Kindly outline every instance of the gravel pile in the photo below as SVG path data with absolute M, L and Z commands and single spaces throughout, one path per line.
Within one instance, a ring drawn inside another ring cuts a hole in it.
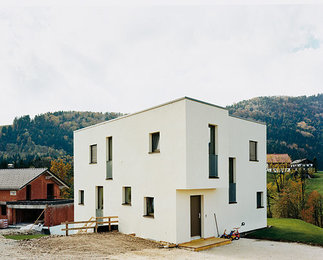
M 33 230 L 24 230 L 13 228 L 8 228 L 6 229 L 0 229 L 0 235 L 25 235 L 40 234 L 40 232 Z

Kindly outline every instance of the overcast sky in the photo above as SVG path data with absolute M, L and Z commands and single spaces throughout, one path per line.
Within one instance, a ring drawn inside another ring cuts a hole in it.
M 99 6 L 55 6 L 49 7 L 33 6 L 25 7 L 0 5 L 0 125 L 12 123 L 14 117 L 28 114 L 32 115 L 59 110 L 133 112 L 183 96 L 188 96 L 223 106 L 254 97 L 268 95 L 311 95 L 323 92 L 323 5 L 165 5 L 151 6 L 147 5 Z

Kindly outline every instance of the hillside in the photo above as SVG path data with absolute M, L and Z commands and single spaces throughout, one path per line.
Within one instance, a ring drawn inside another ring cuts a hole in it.
M 323 94 L 318 95 L 294 97 L 259 97 L 239 102 L 233 105 L 228 107 L 230 114 L 246 118 L 250 118 L 267 123 L 267 153 L 288 153 L 293 160 L 306 157 L 310 159 L 318 158 L 319 168 L 323 169 L 323 160 L 322 156 L 323 142 L 322 124 L 323 118 Z
M 64 157 L 71 161 L 71 157 L 73 153 L 73 131 L 77 129 L 115 118 L 122 114 L 118 113 L 77 112 L 73 111 L 65 112 L 61 111 L 59 112 L 49 113 L 38 115 L 31 119 L 29 115 L 14 119 L 13 125 L 0 127 L 0 168 L 5 168 L 8 163 L 15 163 L 15 167 L 28 167 L 32 165 L 36 167 L 44 166 L 49 167 L 51 159 L 60 158 Z
M 290 154 L 293 160 L 306 157 L 313 159 L 315 156 L 318 160 L 319 168 L 323 170 L 322 145 L 323 135 L 322 130 L 323 108 L 323 94 L 314 96 L 288 97 L 260 97 L 243 101 L 228 107 L 230 114 L 245 118 L 250 118 L 267 123 L 267 153 L 286 153 Z M 41 166 L 49 166 L 50 160 L 55 158 L 64 157 L 72 161 L 73 147 L 73 130 L 77 129 L 115 118 L 122 114 L 118 113 L 74 112 L 76 111 L 65 112 L 61 111 L 60 112 L 41 114 L 32 119 L 28 116 L 21 117 L 14 120 L 13 125 L 0 127 L 0 168 L 5 168 L 8 163 L 15 162 L 16 167 Z

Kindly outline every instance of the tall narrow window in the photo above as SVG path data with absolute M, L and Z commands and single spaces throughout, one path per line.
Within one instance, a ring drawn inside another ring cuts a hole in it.
M 1 215 L 6 216 L 7 214 L 7 210 L 6 205 L 1 205 Z
M 236 203 L 236 181 L 235 158 L 229 158 L 229 203 Z
M 95 144 L 96 145 L 91 145 L 90 148 L 90 163 L 92 164 L 96 164 L 97 162 L 97 145 Z
M 152 197 L 145 197 L 145 216 L 149 216 L 154 217 L 154 198 Z
M 101 186 L 97 186 L 97 208 L 98 210 L 102 210 L 103 208 L 103 187 Z
M 84 205 L 84 190 L 79 190 L 79 205 Z
M 123 205 L 131 205 L 131 187 L 123 187 L 123 191 L 124 195 L 123 193 L 124 198 L 123 201 Z
M 106 179 L 112 179 L 112 160 L 113 156 L 112 141 L 112 137 L 108 137 L 106 140 L 106 168 Z
M 257 158 L 257 142 L 255 141 L 249 141 L 249 161 L 255 161 L 259 160 Z
M 158 132 L 154 133 L 151 133 L 150 136 L 150 147 L 151 145 L 150 152 L 152 153 L 156 153 L 160 152 L 160 133 Z
M 31 186 L 29 183 L 26 187 L 26 200 L 31 200 Z
M 49 200 L 53 200 L 54 198 L 54 184 L 47 184 L 47 199 Z
M 217 145 L 217 141 L 216 143 L 217 135 L 217 127 L 213 125 L 209 125 L 209 141 L 208 145 L 209 153 L 209 178 L 217 178 L 218 176 L 218 164 Z
M 263 192 L 257 192 L 257 208 L 264 208 L 263 199 Z

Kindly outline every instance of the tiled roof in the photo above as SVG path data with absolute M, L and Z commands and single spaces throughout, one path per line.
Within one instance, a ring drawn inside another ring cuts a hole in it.
M 267 154 L 267 163 L 290 163 L 292 162 L 291 159 L 288 154 Z
M 47 170 L 46 168 L 28 168 L 24 169 L 0 169 L 0 190 L 18 190 L 20 189 L 27 184 Z

